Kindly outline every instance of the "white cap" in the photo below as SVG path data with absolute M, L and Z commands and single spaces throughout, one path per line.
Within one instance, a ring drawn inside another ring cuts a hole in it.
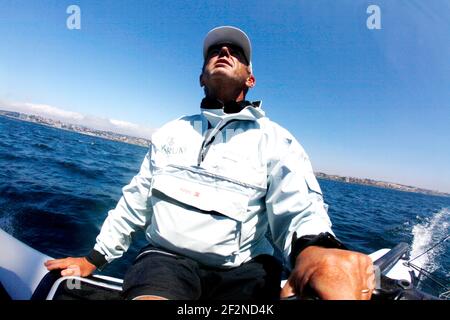
M 238 46 L 243 49 L 244 54 L 249 64 L 251 65 L 251 59 L 252 53 L 251 44 L 249 39 L 247 35 L 241 30 L 235 27 L 229 26 L 221 26 L 215 28 L 208 32 L 204 40 L 203 55 L 205 60 L 210 47 L 217 44 L 232 44 Z

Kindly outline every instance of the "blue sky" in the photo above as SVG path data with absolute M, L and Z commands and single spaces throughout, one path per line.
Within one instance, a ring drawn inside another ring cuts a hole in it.
M 0 0 L 0 101 L 4 104 L 25 103 L 46 105 L 80 114 L 120 120 L 154 128 L 182 115 L 196 113 L 203 94 L 198 82 L 202 59 L 201 49 L 204 36 L 211 28 L 220 25 L 234 25 L 244 30 L 251 39 L 253 47 L 253 65 L 258 85 L 248 94 L 249 99 L 262 100 L 267 115 L 293 133 L 308 152 L 315 170 L 328 173 L 380 179 L 450 192 L 450 1 L 444 0 L 417 1 L 411 0 L 267 1 L 35 1 Z M 74 4 L 81 8 L 81 30 L 71 30 L 66 27 L 67 7 Z M 378 5 L 381 11 L 381 30 L 369 30 L 366 25 L 368 5 Z

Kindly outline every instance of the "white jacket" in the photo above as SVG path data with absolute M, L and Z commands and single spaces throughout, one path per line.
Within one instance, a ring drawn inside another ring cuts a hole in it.
M 94 249 L 105 256 L 108 262 L 120 257 L 129 248 L 132 232 L 144 227 L 147 239 L 155 245 L 192 258 L 206 265 L 226 268 L 237 266 L 260 254 L 274 254 L 273 243 L 283 252 L 287 268 L 291 246 L 292 234 L 297 231 L 297 237 L 331 231 L 331 224 L 318 182 L 315 177 L 308 157 L 302 147 L 289 132 L 267 118 L 261 108 L 247 107 L 238 113 L 226 114 L 220 109 L 202 109 L 201 114 L 183 117 L 167 124 L 152 135 L 152 143 L 139 172 L 123 190 L 123 195 L 115 209 L 111 210 L 103 225 Z M 266 238 L 268 227 L 272 236 L 271 242 Z

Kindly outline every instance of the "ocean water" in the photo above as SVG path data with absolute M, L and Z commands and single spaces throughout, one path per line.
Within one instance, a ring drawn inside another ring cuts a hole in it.
M 109 210 L 114 208 L 121 195 L 121 188 L 128 183 L 137 172 L 146 153 L 146 148 L 84 135 L 8 118 L 0 117 L 0 227 L 17 238 L 52 257 L 81 256 L 89 252 Z M 325 180 L 319 180 L 325 199 L 329 206 L 329 213 L 336 235 L 351 249 L 366 253 L 395 246 L 398 242 L 407 242 L 411 247 L 410 257 L 416 257 L 450 233 L 450 198 L 418 194 Z M 413 262 L 429 272 L 443 283 L 450 287 L 450 245 L 448 241 Z M 145 242 L 142 231 L 134 235 L 133 244 L 123 258 L 106 267 L 103 274 L 121 277 Z M 419 285 L 424 291 L 437 295 L 444 290 L 426 278 Z

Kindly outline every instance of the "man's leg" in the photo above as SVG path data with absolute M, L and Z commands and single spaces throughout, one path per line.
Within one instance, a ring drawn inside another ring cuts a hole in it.
M 261 255 L 235 268 L 222 270 L 212 269 L 201 267 L 200 272 L 203 286 L 202 289 L 203 293 L 201 299 L 210 300 L 279 300 L 280 288 L 282 266 L 276 258 L 268 255 Z
M 137 258 L 125 275 L 123 286 L 123 292 L 125 299 L 134 300 L 164 300 L 168 299 L 185 300 L 194 300 L 199 298 L 201 294 L 201 290 L 200 279 L 198 275 L 198 266 L 196 262 L 190 259 L 167 252 L 161 249 L 147 246 Z

